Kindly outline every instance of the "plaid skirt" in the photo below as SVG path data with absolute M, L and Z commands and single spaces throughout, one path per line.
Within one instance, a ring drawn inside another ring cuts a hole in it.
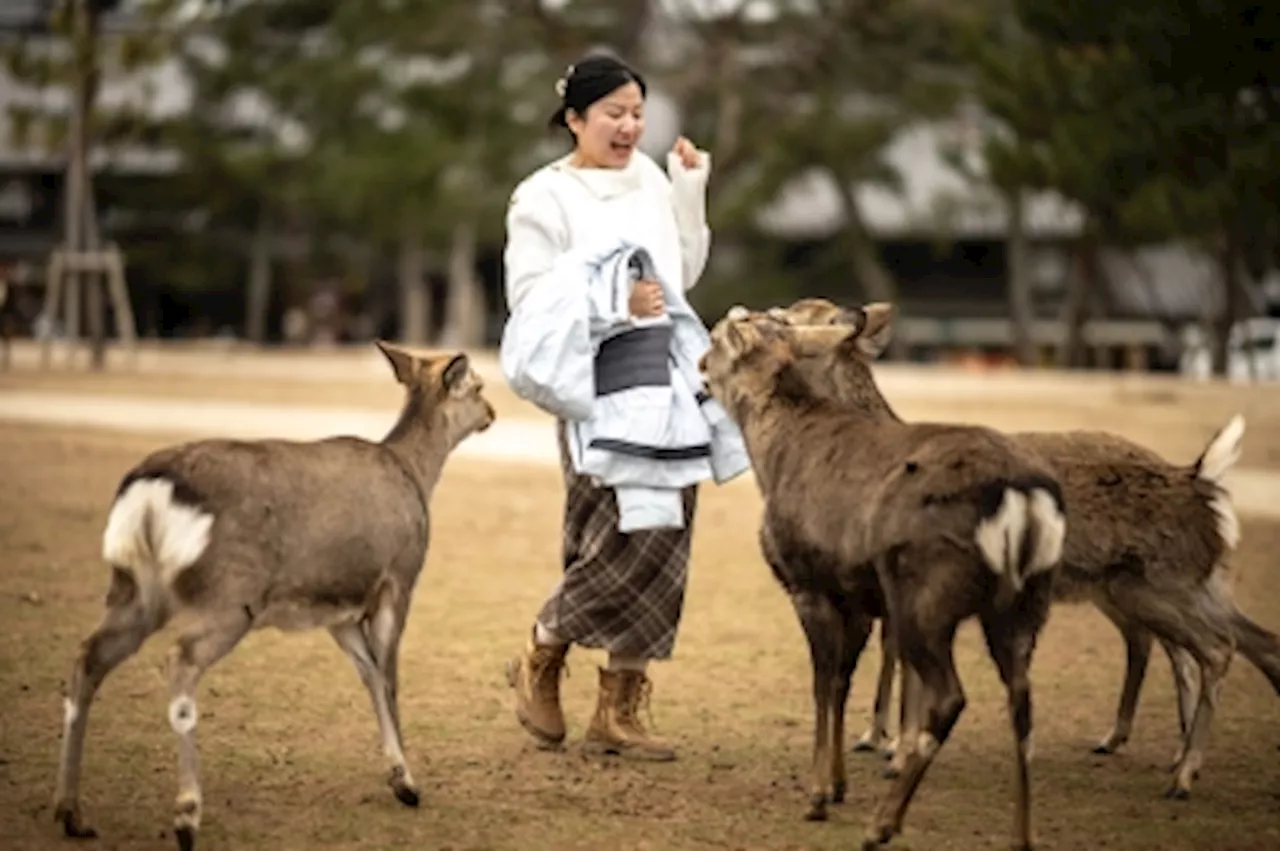
M 623 533 L 618 530 L 619 514 L 614 490 L 594 485 L 588 477 L 575 473 L 567 447 L 563 422 L 556 425 L 566 496 L 563 525 L 563 575 L 539 612 L 538 620 L 556 635 L 579 646 L 603 649 L 615 655 L 661 661 L 671 657 L 685 597 L 697 491 L 696 485 L 683 489 L 684 529 L 657 529 Z

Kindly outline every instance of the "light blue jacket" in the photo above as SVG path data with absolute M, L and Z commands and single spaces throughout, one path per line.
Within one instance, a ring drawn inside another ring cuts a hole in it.
M 611 245 L 568 252 L 558 261 L 553 275 L 556 285 L 536 288 L 521 300 L 507 321 L 500 349 L 500 366 L 514 393 L 565 421 L 572 467 L 617 492 L 621 531 L 684 526 L 680 489 L 708 478 L 722 484 L 748 470 L 750 464 L 741 434 L 718 403 L 703 390 L 696 362 L 711 344 L 707 330 L 679 287 L 659 277 L 647 249 L 621 240 Z M 641 320 L 629 317 L 628 302 L 633 280 L 643 277 L 660 281 L 667 309 L 665 316 Z

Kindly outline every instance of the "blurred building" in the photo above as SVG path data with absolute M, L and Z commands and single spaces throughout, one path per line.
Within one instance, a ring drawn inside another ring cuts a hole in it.
M 899 168 L 905 184 L 899 194 L 875 188 L 860 188 L 858 198 L 884 262 L 897 281 L 906 337 L 922 350 L 934 354 L 960 349 L 1008 350 L 1011 340 L 1007 301 L 1006 221 L 1003 203 L 969 183 L 943 160 L 943 145 L 974 154 L 980 134 L 980 112 L 963 108 L 949 121 L 915 128 L 894 141 L 886 157 Z M 1186 246 L 1154 245 L 1130 252 L 1108 251 L 1102 256 L 1103 285 L 1091 304 L 1090 338 L 1102 348 L 1140 348 L 1141 360 L 1176 363 L 1181 330 L 1222 310 L 1220 271 L 1211 259 Z M 26 91 L 0 69 L 0 261 L 42 264 L 61 233 L 62 157 L 32 146 L 14 145 L 8 116 L 10 104 L 37 101 L 45 108 L 66 108 L 65 91 Z M 804 292 L 853 302 L 862 297 L 850 274 L 814 267 L 814 261 L 838 236 L 843 224 L 839 195 L 824 174 L 799 174 L 757 218 L 763 233 L 777 240 Z M 1081 227 L 1079 213 L 1061 198 L 1043 193 L 1030 197 L 1027 210 L 1037 341 L 1048 347 L 1062 340 L 1063 326 L 1057 321 L 1071 272 L 1072 245 Z M 98 210 L 103 233 L 129 249 L 130 240 L 160 238 L 171 223 L 149 222 L 145 210 L 129 209 L 121 200 L 149 181 L 165 180 L 181 167 L 176 157 L 155 148 L 93 151 Z M 167 62 L 131 78 L 105 69 L 101 98 L 108 104 L 143 98 L 153 114 L 178 113 L 190 107 L 190 91 L 176 62 Z M 49 0 L 8 0 L 0 5 L 0 39 L 41 39 L 40 15 Z M 655 88 L 651 96 L 645 152 L 660 158 L 679 130 L 679 115 L 671 101 Z M 490 342 L 496 342 L 504 319 L 501 293 L 500 244 L 481 250 L 478 268 L 488 293 Z M 130 269 L 135 301 L 195 298 L 166 290 L 165 282 Z M 679 50 L 671 15 L 658 14 L 651 23 L 653 49 Z M 741 260 L 733 245 L 721 240 L 712 256 L 716 269 L 730 269 Z M 127 30 L 132 21 L 127 4 L 102 20 L 105 33 Z M 394 278 L 383 275 L 373 298 L 394 306 Z M 375 323 L 379 333 L 396 333 L 395 307 L 387 307 L 385 321 Z M 271 325 L 278 340 L 286 304 L 273 301 Z M 226 307 L 208 301 L 199 310 L 218 312 Z M 215 327 L 234 320 L 218 315 L 211 319 Z

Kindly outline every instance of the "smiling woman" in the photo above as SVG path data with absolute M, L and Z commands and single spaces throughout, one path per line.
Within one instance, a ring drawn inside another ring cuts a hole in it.
M 705 346 L 706 331 L 684 296 L 702 274 L 710 244 L 704 204 L 710 157 L 682 137 L 667 155 L 667 175 L 638 147 L 645 128 L 646 83 L 639 74 L 615 57 L 596 55 L 572 65 L 554 87 L 561 102 L 550 123 L 569 130 L 574 150 L 537 170 L 514 189 L 507 217 L 506 290 L 511 317 L 503 336 L 503 371 L 516 393 L 557 416 L 566 501 L 563 523 L 563 578 L 537 615 L 523 650 L 507 667 L 518 721 L 542 745 L 560 745 L 566 733 L 558 686 L 569 644 L 608 650 L 608 666 L 600 672 L 597 709 L 586 734 L 592 750 L 644 759 L 670 760 L 675 751 L 651 737 L 640 721 L 640 706 L 650 693 L 647 662 L 671 657 L 683 606 L 698 482 L 729 480 L 748 467 L 739 436 L 714 402 L 700 398 L 695 360 Z
M 556 89 L 564 102 L 552 116 L 551 125 L 568 128 L 574 139 L 575 149 L 570 162 L 576 167 L 621 169 L 627 166 L 644 130 L 644 109 L 647 90 L 644 80 L 620 61 L 606 56 L 596 56 L 570 68 L 566 76 L 557 82 Z

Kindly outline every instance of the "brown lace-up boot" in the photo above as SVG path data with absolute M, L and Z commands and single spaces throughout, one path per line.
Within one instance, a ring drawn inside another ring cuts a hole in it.
M 652 684 L 644 672 L 627 670 L 612 672 L 601 667 L 597 708 L 586 733 L 584 748 L 590 752 L 618 755 L 632 759 L 650 761 L 670 761 L 676 758 L 675 752 L 671 747 L 652 738 L 639 719 L 640 709 L 648 707 Z
M 558 746 L 566 736 L 565 722 L 559 694 L 560 676 L 565 667 L 568 645 L 542 645 L 537 643 L 532 631 L 522 653 L 508 663 L 506 672 L 509 685 L 516 691 L 516 715 L 522 726 L 543 746 Z

